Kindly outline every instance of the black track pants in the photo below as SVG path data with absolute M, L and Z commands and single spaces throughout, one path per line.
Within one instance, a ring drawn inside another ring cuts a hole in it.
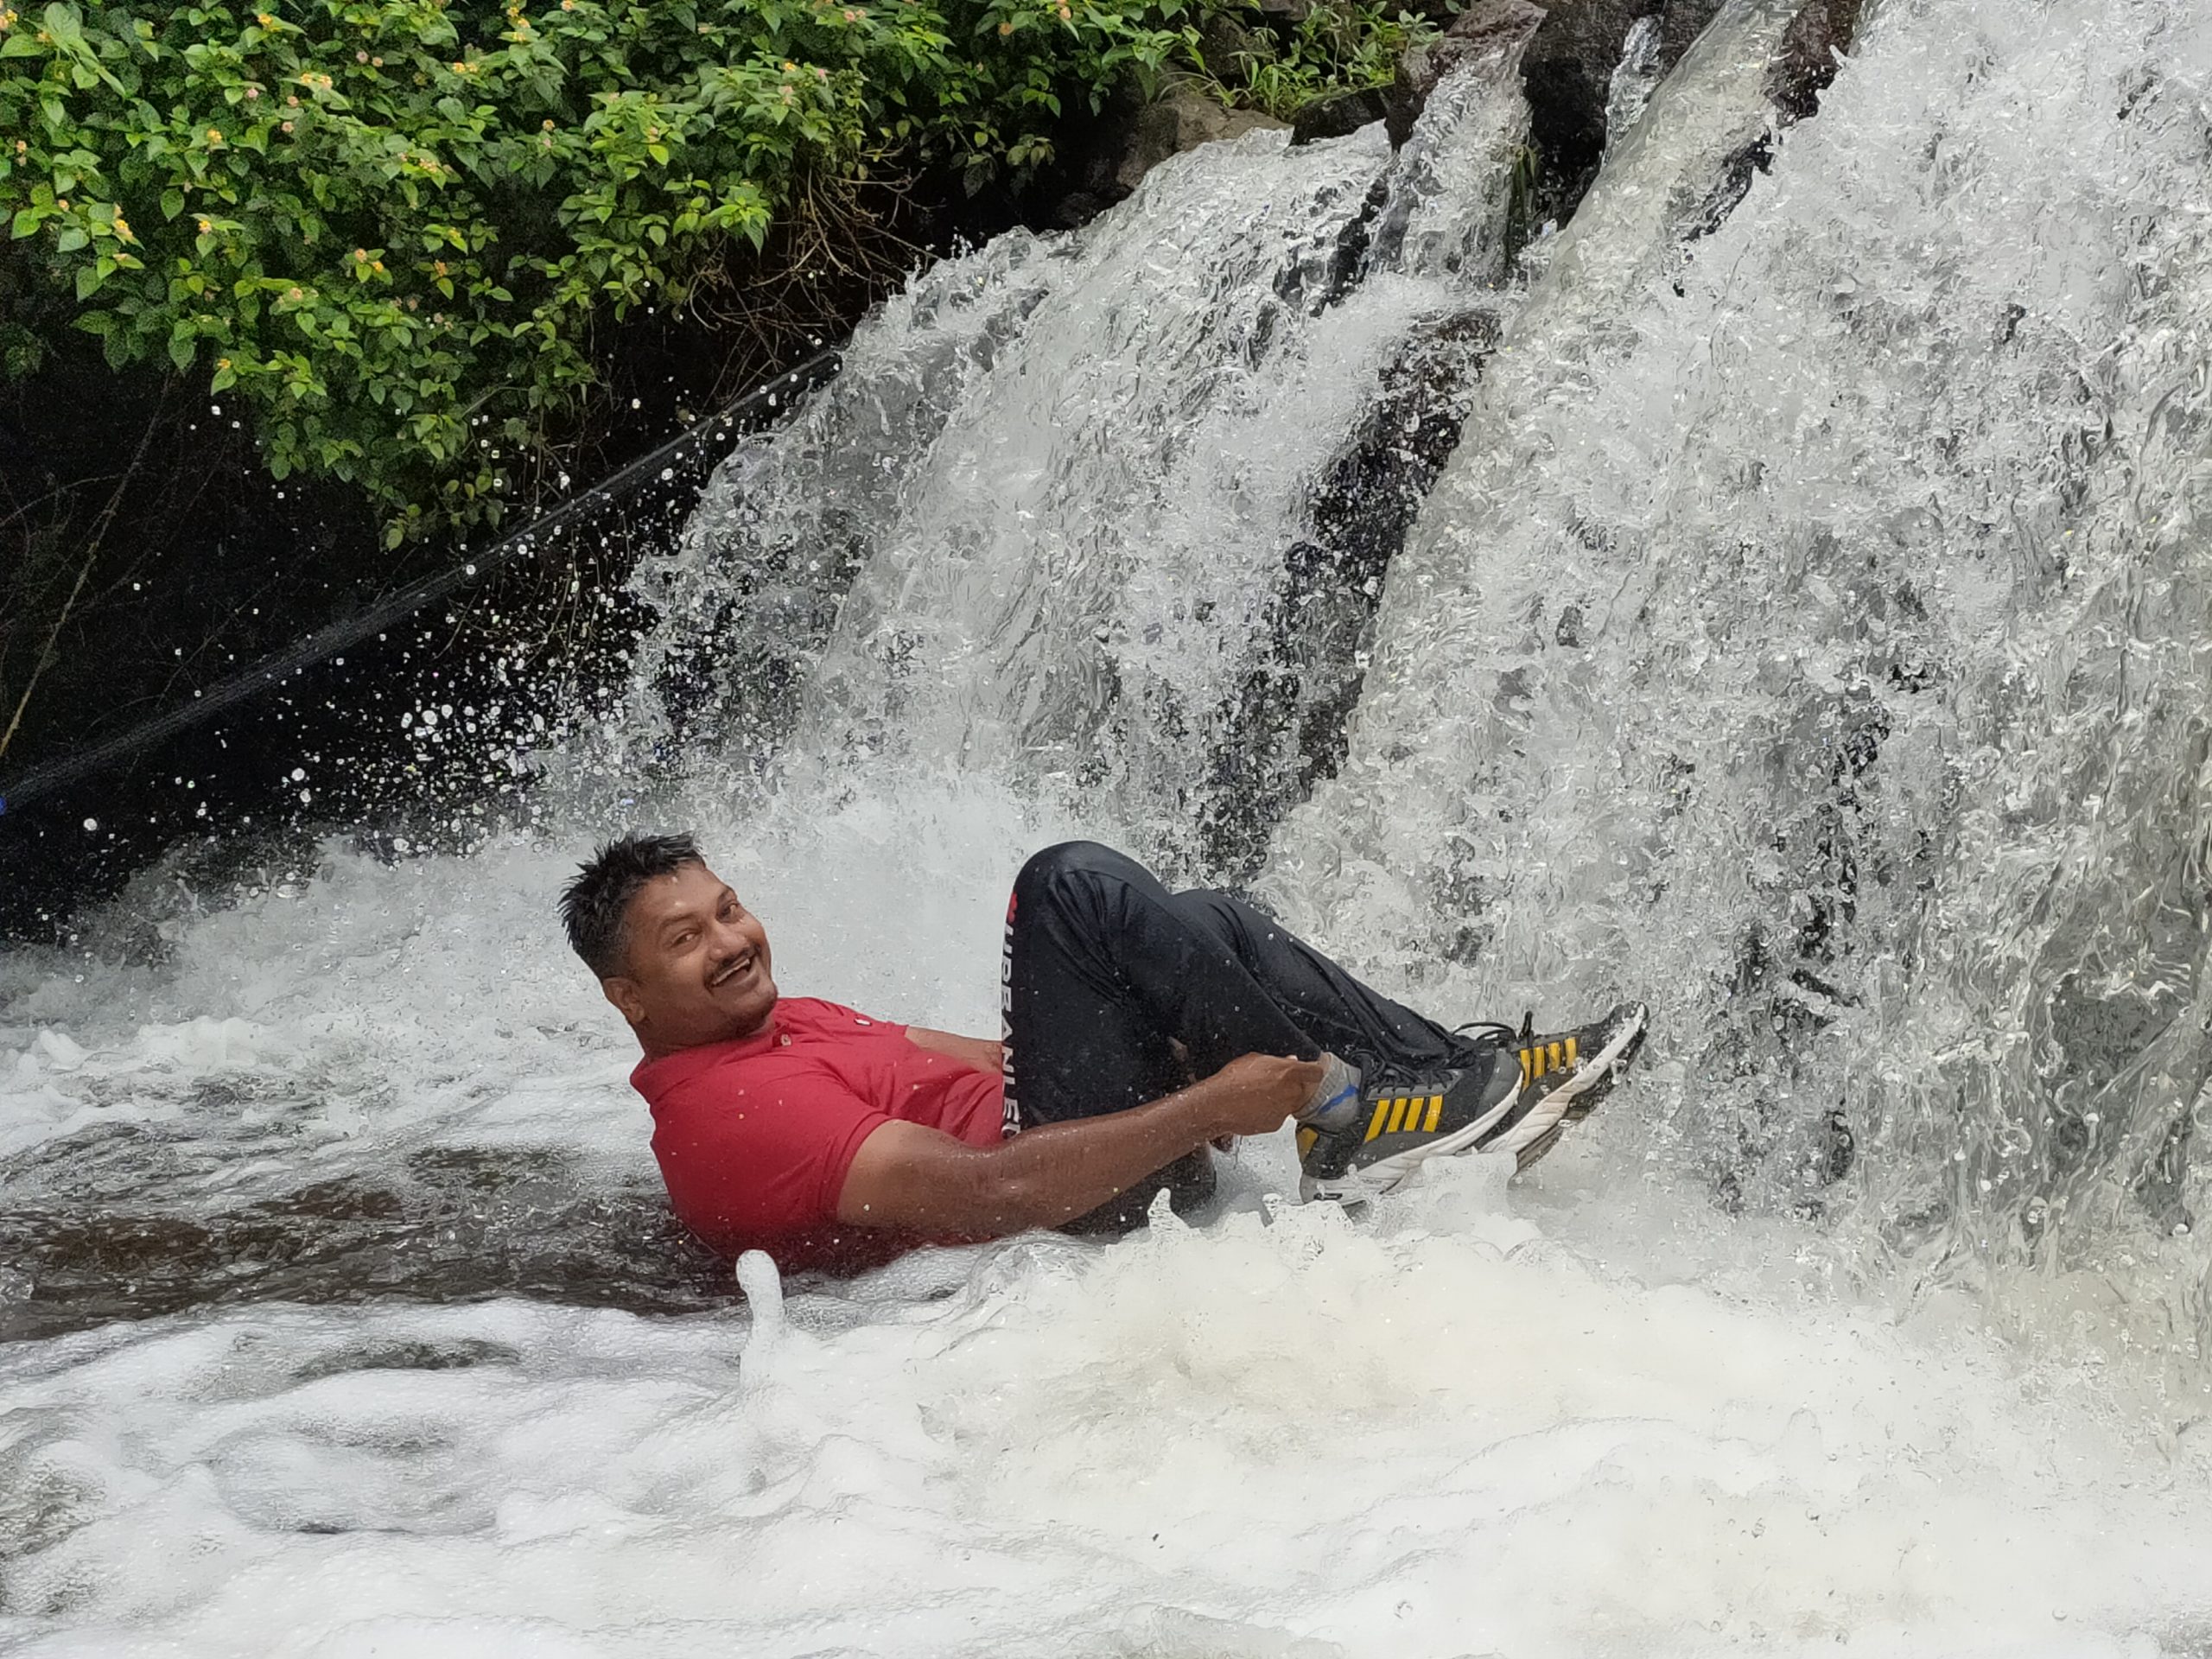
M 1008 1128 L 1028 1128 L 1120 1111 L 1171 1093 L 1247 1052 L 1313 1058 L 1325 1049 L 1360 1067 L 1370 1079 L 1487 1064 L 1487 1059 L 1442 1027 L 1373 991 L 1249 904 L 1222 892 L 1170 892 L 1134 860 L 1094 842 L 1059 843 L 1033 856 L 1017 877 L 1008 912 L 1002 982 Z M 1075 1225 L 1083 1231 L 1132 1225 L 1164 1186 L 1179 1209 L 1211 1192 L 1212 1171 L 1203 1148 Z

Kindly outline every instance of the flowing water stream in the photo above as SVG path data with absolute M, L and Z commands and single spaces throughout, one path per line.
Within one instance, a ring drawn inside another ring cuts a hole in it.
M 1523 108 L 1510 41 L 1449 80 L 1396 156 L 1375 130 L 1294 151 L 1266 133 L 1176 159 L 1086 232 L 1008 238 L 929 271 L 859 333 L 840 379 L 728 460 L 682 543 L 638 577 L 659 614 L 623 711 L 529 765 L 563 829 L 437 854 L 341 837 L 209 880 L 157 868 L 61 950 L 0 954 L 0 1653 L 79 1655 L 1135 1655 L 2212 1654 L 2206 1217 L 2208 564 L 2199 515 L 2212 408 L 2212 15 L 2186 0 L 1886 0 L 1811 120 L 1777 130 L 1765 66 L 1796 6 L 1735 0 L 1656 88 L 1632 41 L 1605 169 L 1569 225 L 1522 245 Z M 1658 1027 L 1638 1077 L 1527 1181 L 1458 1161 L 1358 1219 L 1293 1204 L 1287 1146 L 1244 1147 L 1217 1217 L 1109 1244 L 1044 1238 L 921 1255 L 852 1284 L 729 1279 L 664 1220 L 617 1025 L 558 944 L 550 899 L 598 830 L 688 822 L 770 926 L 781 983 L 926 1024 L 989 1030 L 1003 887 L 1028 849 L 1075 833 L 1125 843 L 1185 876 L 1239 880 L 1382 984 L 1457 1019 L 1647 995 Z

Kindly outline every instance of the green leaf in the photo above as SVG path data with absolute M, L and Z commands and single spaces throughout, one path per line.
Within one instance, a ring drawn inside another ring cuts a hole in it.
M 163 192 L 161 200 L 161 207 L 166 219 L 174 220 L 183 212 L 184 198 L 181 189 L 172 187 Z
M 168 344 L 168 357 L 179 371 L 189 370 L 195 354 L 195 342 L 189 335 L 172 334 Z
M 84 45 L 80 19 L 76 8 L 55 0 L 46 7 L 43 16 L 44 27 L 58 45 L 69 49 L 82 49 Z

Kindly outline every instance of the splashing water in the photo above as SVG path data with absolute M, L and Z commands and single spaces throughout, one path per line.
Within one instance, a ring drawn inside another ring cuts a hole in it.
M 791 677 L 758 670 L 763 652 L 810 663 L 792 747 L 809 756 L 859 750 L 996 770 L 1110 796 L 1129 821 L 1243 818 L 1247 840 L 1263 833 L 1304 728 L 1333 723 L 1357 676 L 1350 661 L 1317 658 L 1310 607 L 1378 574 L 1384 559 L 1317 526 L 1316 493 L 1363 448 L 1447 451 L 1478 343 L 1494 334 L 1513 161 L 1528 124 L 1514 42 L 1478 56 L 1446 81 L 1397 162 L 1377 130 L 1299 150 L 1266 132 L 1157 168 L 1132 201 L 1072 238 L 1011 237 L 944 268 L 862 332 L 835 391 L 726 467 L 683 549 L 645 579 L 668 613 L 639 682 L 650 732 L 735 726 Z M 705 692 L 682 666 L 704 658 L 718 684 Z M 822 602 L 844 592 L 832 629 Z M 1204 862 L 1205 849 L 1161 846 Z
M 759 1655 L 1391 1656 L 1788 1653 L 2198 1655 L 2212 1648 L 2197 1328 L 2204 1060 L 2205 338 L 2212 25 L 2177 0 L 1889 0 L 1810 123 L 1771 132 L 1764 67 L 1794 8 L 1737 0 L 1615 142 L 1592 197 L 1507 280 L 1516 104 L 1509 52 L 1450 88 L 1395 162 L 1372 133 L 1293 155 L 1265 135 L 1177 161 L 1085 234 L 1008 239 L 929 274 L 856 339 L 840 382 L 731 461 L 683 547 L 640 578 L 665 615 L 611 748 L 572 755 L 582 802 L 630 792 L 690 823 L 772 927 L 782 982 L 932 1025 L 987 1027 L 1003 887 L 1029 847 L 1078 831 L 1256 874 L 1274 905 L 1392 991 L 1468 1014 L 1632 988 L 1660 1007 L 1650 1065 L 1526 1183 L 1456 1161 L 1361 1219 L 1286 1205 L 1287 1147 L 1246 1148 L 1217 1220 L 1106 1245 L 1044 1237 L 919 1255 L 852 1285 L 748 1281 L 749 1313 L 664 1220 L 614 1024 L 558 946 L 549 899 L 588 830 L 390 863 L 342 845 L 217 894 L 155 872 L 68 951 L 0 955 L 0 1652 L 623 1656 L 704 1644 Z
M 1732 1187 L 1787 1201 L 1819 1193 L 1853 1136 L 1867 1242 L 1955 1266 L 2120 1267 L 2192 1214 L 2191 1114 L 2203 1082 L 2205 563 L 2195 506 L 2204 486 L 2208 25 L 2187 9 L 2150 3 L 2114 8 L 1892 6 L 1746 205 L 1596 331 L 1534 296 L 1509 334 L 1464 442 L 1392 575 L 1346 766 L 1280 839 L 1284 900 L 1461 960 L 1493 997 L 1525 985 L 1654 990 L 1684 1065 L 1666 1128 Z M 2193 1246 L 2175 1256 L 2146 1338 L 2190 1358 L 2200 1319 Z

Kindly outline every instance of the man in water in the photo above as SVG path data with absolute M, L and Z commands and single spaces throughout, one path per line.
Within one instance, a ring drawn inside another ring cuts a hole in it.
M 1451 1031 L 1376 994 L 1248 904 L 1218 891 L 1170 892 L 1135 861 L 1094 842 L 1065 842 L 1033 856 L 1014 884 L 1001 969 L 1002 1035 L 996 1042 L 879 1020 L 830 1001 L 779 995 L 764 926 L 704 862 L 691 836 L 628 836 L 601 848 L 563 893 L 568 938 L 637 1034 L 645 1055 L 631 1077 L 655 1118 L 652 1145 L 677 1214 L 709 1245 L 727 1255 L 760 1248 L 785 1269 L 859 1270 L 922 1243 L 981 1240 L 1042 1226 L 1095 1232 L 1133 1226 L 1163 1190 L 1179 1211 L 1211 1194 L 1210 1144 L 1297 1122 L 1303 1196 L 1357 1201 L 1389 1191 L 1428 1156 L 1467 1152 L 1512 1157 L 1524 1169 L 1594 1106 L 1643 1037 L 1646 1008 L 1628 1002 L 1588 1025 L 1550 1034 L 1489 1023 Z

